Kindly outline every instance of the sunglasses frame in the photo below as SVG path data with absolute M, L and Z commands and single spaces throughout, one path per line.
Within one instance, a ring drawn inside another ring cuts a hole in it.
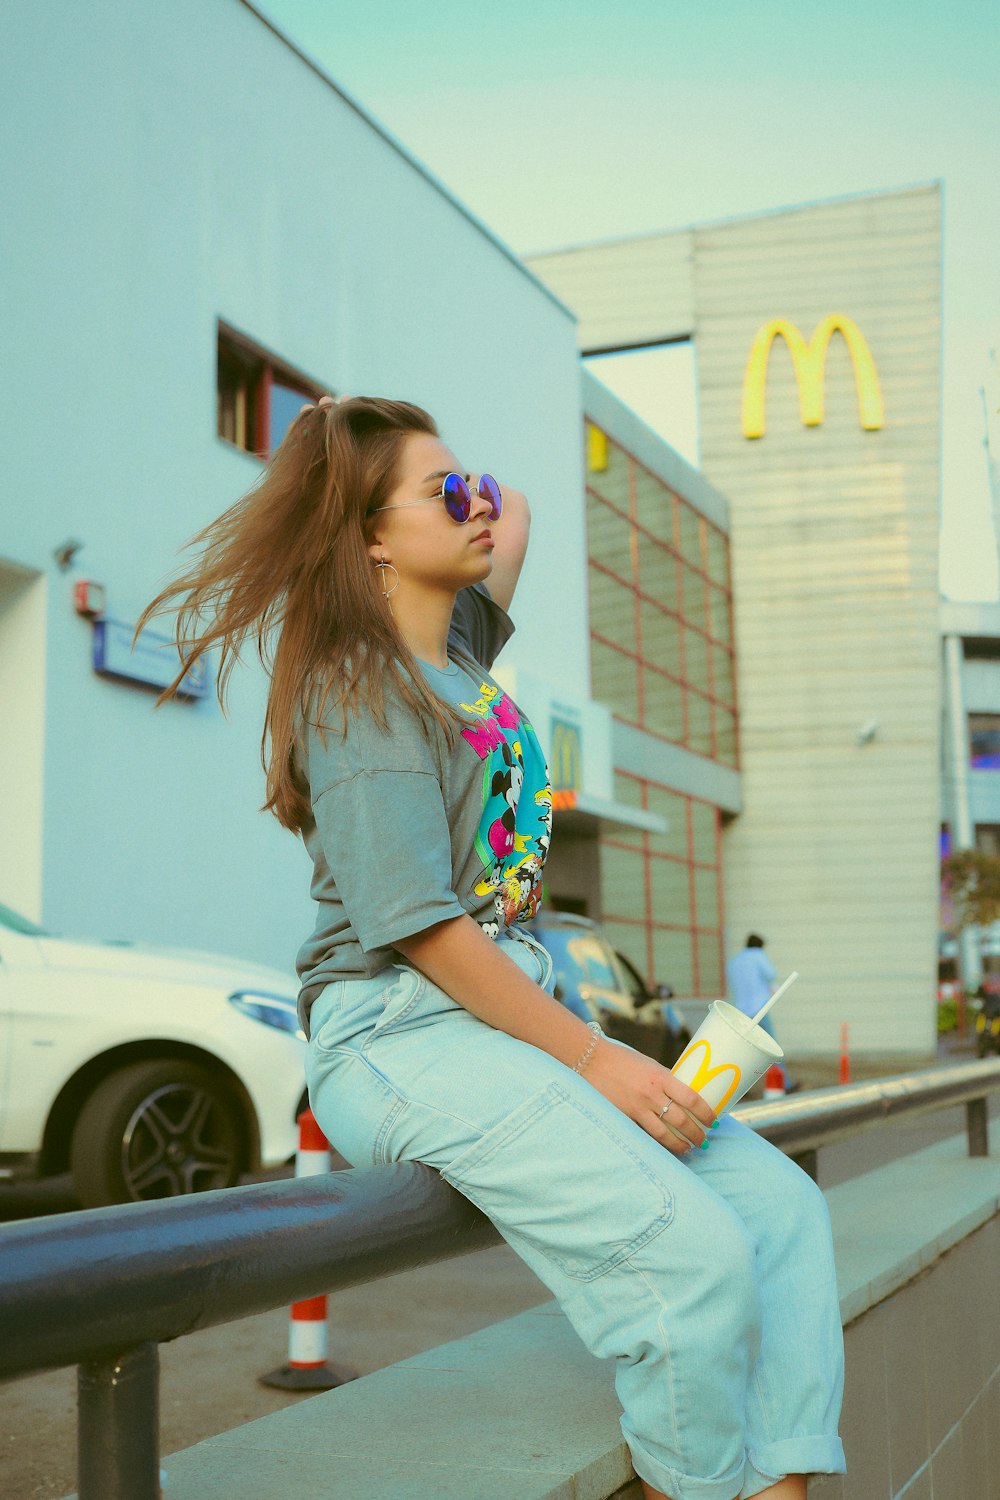
M 452 472 L 443 478 L 440 489 L 433 496 L 426 496 L 416 500 L 377 507 L 371 513 L 394 508 L 404 508 L 443 499 L 449 517 L 457 524 L 466 524 L 471 517 L 472 503 L 472 493 L 466 480 L 462 475 Z M 489 520 L 493 523 L 501 517 L 503 506 L 502 493 L 495 477 L 487 473 L 482 473 L 477 484 L 477 496 L 491 501 Z M 482 486 L 487 479 L 495 488 L 495 495 L 491 492 L 483 493 Z M 457 495 L 447 493 L 448 481 L 456 481 L 452 488 L 459 490 Z M 458 507 L 465 510 L 465 515 L 456 515 L 454 510 Z

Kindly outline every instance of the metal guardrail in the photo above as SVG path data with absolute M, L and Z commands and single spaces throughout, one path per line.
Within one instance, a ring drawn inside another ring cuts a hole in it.
M 987 1095 L 1000 1087 L 1000 1058 L 951 1065 L 792 1095 L 782 1100 L 736 1107 L 734 1115 L 785 1152 L 817 1181 L 817 1150 L 823 1145 L 879 1126 L 891 1118 L 928 1113 L 965 1103 L 969 1156 L 989 1155 Z
M 396 1164 L 22 1221 L 0 1232 L 0 1380 L 72 1364 L 79 1365 L 78 1500 L 159 1500 L 158 1344 L 205 1328 L 495 1244 L 502 1238 L 490 1221 L 431 1169 L 415 1162 Z M 736 1107 L 735 1115 L 816 1175 L 817 1150 L 825 1143 L 877 1126 L 889 1118 L 966 1104 L 970 1155 L 988 1155 L 987 1095 L 1000 1088 L 1000 1061 L 984 1060 L 796 1095 L 784 1100 Z

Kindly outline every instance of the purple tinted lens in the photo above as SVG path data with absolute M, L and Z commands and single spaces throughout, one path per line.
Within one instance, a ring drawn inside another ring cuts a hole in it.
M 478 492 L 481 498 L 489 499 L 491 504 L 489 519 L 494 522 L 500 517 L 502 510 L 502 496 L 496 480 L 490 474 L 483 474 L 479 479 Z
M 451 473 L 444 479 L 442 491 L 446 508 L 452 519 L 460 524 L 468 520 L 471 508 L 471 494 L 467 483 L 459 474 Z

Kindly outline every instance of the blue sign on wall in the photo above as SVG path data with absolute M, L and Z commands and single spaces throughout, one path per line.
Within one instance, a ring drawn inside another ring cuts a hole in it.
M 147 629 L 141 632 L 132 650 L 134 626 L 118 620 L 103 618 L 95 621 L 93 639 L 93 668 L 100 674 L 125 678 L 147 685 L 162 689 L 172 682 L 180 667 L 181 661 L 175 640 Z M 204 656 L 192 666 L 177 689 L 178 695 L 197 698 L 206 696 L 209 687 L 207 665 Z

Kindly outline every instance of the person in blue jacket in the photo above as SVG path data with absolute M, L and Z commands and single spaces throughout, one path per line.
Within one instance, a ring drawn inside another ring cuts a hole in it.
M 739 1009 L 750 1017 L 756 1015 L 773 992 L 777 973 L 765 949 L 764 938 L 752 932 L 747 938 L 744 948 L 727 962 L 727 978 L 730 1000 Z M 785 1092 L 796 1092 L 802 1085 L 792 1081 L 783 1061 L 776 1064 L 781 1069 Z M 772 1010 L 760 1022 L 761 1027 L 777 1042 Z

